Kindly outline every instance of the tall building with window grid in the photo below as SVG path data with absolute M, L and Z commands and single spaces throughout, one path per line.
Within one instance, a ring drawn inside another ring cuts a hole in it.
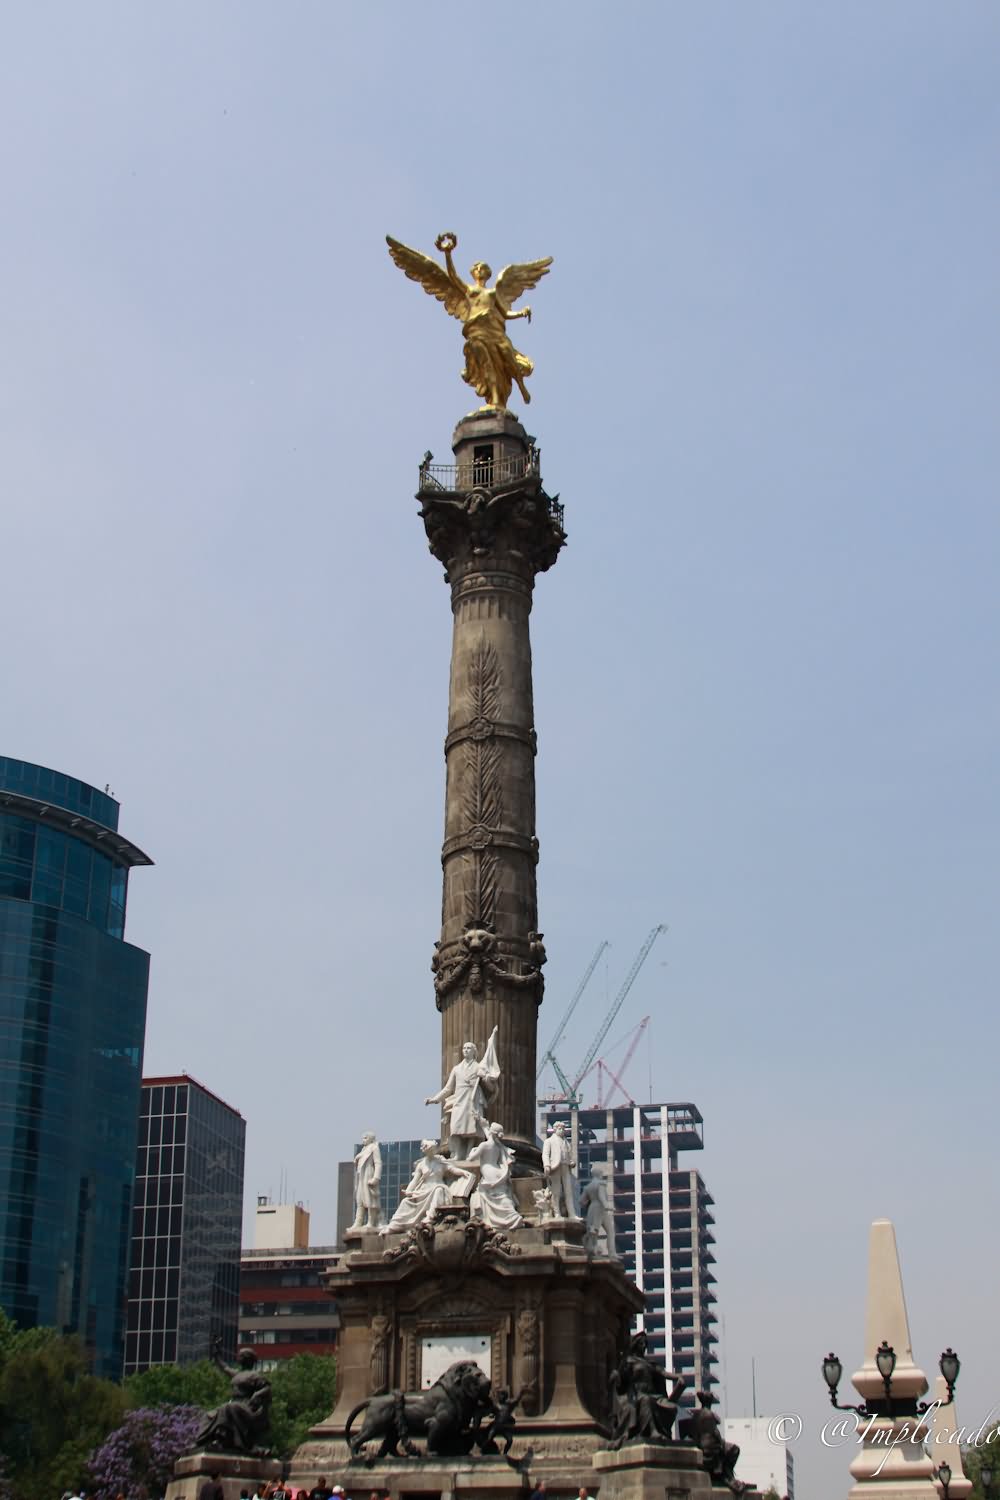
M 697 1108 L 688 1102 L 570 1110 L 555 1104 L 542 1115 L 545 1130 L 562 1120 L 571 1136 L 581 1184 L 587 1181 L 594 1162 L 607 1163 L 611 1170 L 617 1252 L 646 1298 L 646 1310 L 635 1322 L 647 1335 L 650 1351 L 689 1382 L 684 1401 L 692 1402 L 694 1390 L 714 1390 L 717 1363 L 712 1199 L 699 1173 L 680 1166 L 680 1152 L 703 1149 L 703 1119 Z
M 12 758 L 0 756 L 0 1307 L 23 1327 L 47 1325 L 79 1336 L 96 1374 L 117 1378 L 122 1370 L 124 1308 L 149 964 L 148 954 L 123 940 L 129 870 L 152 861 L 118 831 L 119 805 L 111 795 L 63 773 Z
M 217 1338 L 227 1359 L 235 1355 L 238 1331 L 245 1126 L 242 1115 L 192 1078 L 183 1075 L 143 1079 L 136 1168 L 124 1370 L 127 1375 L 163 1363 L 185 1364 L 209 1357 Z

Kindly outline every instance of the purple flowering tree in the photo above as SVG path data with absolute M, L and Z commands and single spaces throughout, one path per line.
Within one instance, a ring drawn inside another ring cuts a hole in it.
M 145 1500 L 149 1494 L 162 1494 L 171 1478 L 175 1460 L 191 1448 L 205 1417 L 200 1408 L 186 1405 L 136 1409 L 129 1412 L 122 1423 L 90 1457 L 89 1467 L 98 1500 L 112 1500 L 121 1492 L 130 1500 Z

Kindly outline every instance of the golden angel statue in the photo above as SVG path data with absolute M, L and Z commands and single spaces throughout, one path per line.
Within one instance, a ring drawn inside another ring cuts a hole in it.
M 473 284 L 466 284 L 455 270 L 452 254 L 458 244 L 454 233 L 441 233 L 434 244 L 444 254 L 445 267 L 387 235 L 390 256 L 409 278 L 419 282 L 426 291 L 443 303 L 448 313 L 463 322 L 465 366 L 461 376 L 490 407 L 505 409 L 515 381 L 526 404 L 531 400 L 524 381 L 533 372 L 533 362 L 514 348 L 504 327 L 508 320 L 531 317 L 530 306 L 514 312 L 511 308 L 524 291 L 534 287 L 548 271 L 553 257 L 507 266 L 500 274 L 493 289 L 486 286 L 493 272 L 487 263 L 479 261 L 471 269 Z

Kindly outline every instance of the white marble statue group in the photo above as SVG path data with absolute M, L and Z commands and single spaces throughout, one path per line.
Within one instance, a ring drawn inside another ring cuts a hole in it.
M 385 1234 L 433 1222 L 437 1210 L 466 1199 L 471 1217 L 483 1220 L 490 1228 L 511 1231 L 525 1222 L 515 1200 L 512 1184 L 513 1149 L 505 1144 L 502 1124 L 489 1120 L 487 1108 L 496 1093 L 501 1071 L 496 1050 L 497 1027 L 493 1029 L 481 1061 L 475 1044 L 467 1041 L 443 1088 L 425 1099 L 426 1104 L 441 1103 L 448 1119 L 448 1155 L 443 1154 L 436 1139 L 425 1138 L 411 1178 L 390 1221 L 382 1224 L 380 1198 L 382 1159 L 374 1131 L 365 1132 L 355 1162 L 355 1231 L 367 1228 Z M 580 1219 L 576 1203 L 573 1150 L 563 1122 L 557 1122 L 548 1135 L 541 1150 L 546 1187 L 532 1192 L 538 1222 L 557 1218 Z M 586 1222 L 584 1244 L 589 1253 L 615 1256 L 614 1231 L 606 1164 L 597 1163 L 579 1199 Z

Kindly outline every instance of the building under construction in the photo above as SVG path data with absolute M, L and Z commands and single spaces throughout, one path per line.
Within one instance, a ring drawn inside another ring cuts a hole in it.
M 698 1171 L 679 1167 L 680 1152 L 703 1149 L 702 1115 L 692 1103 L 630 1104 L 616 1108 L 575 1108 L 554 1101 L 542 1114 L 545 1129 L 562 1120 L 571 1136 L 581 1184 L 589 1179 L 592 1163 L 607 1163 L 612 1179 L 617 1253 L 646 1297 L 646 1311 L 636 1321 L 647 1334 L 651 1352 L 689 1382 L 685 1400 L 692 1401 L 694 1390 L 712 1390 L 716 1382 L 716 1334 L 712 1199 Z

